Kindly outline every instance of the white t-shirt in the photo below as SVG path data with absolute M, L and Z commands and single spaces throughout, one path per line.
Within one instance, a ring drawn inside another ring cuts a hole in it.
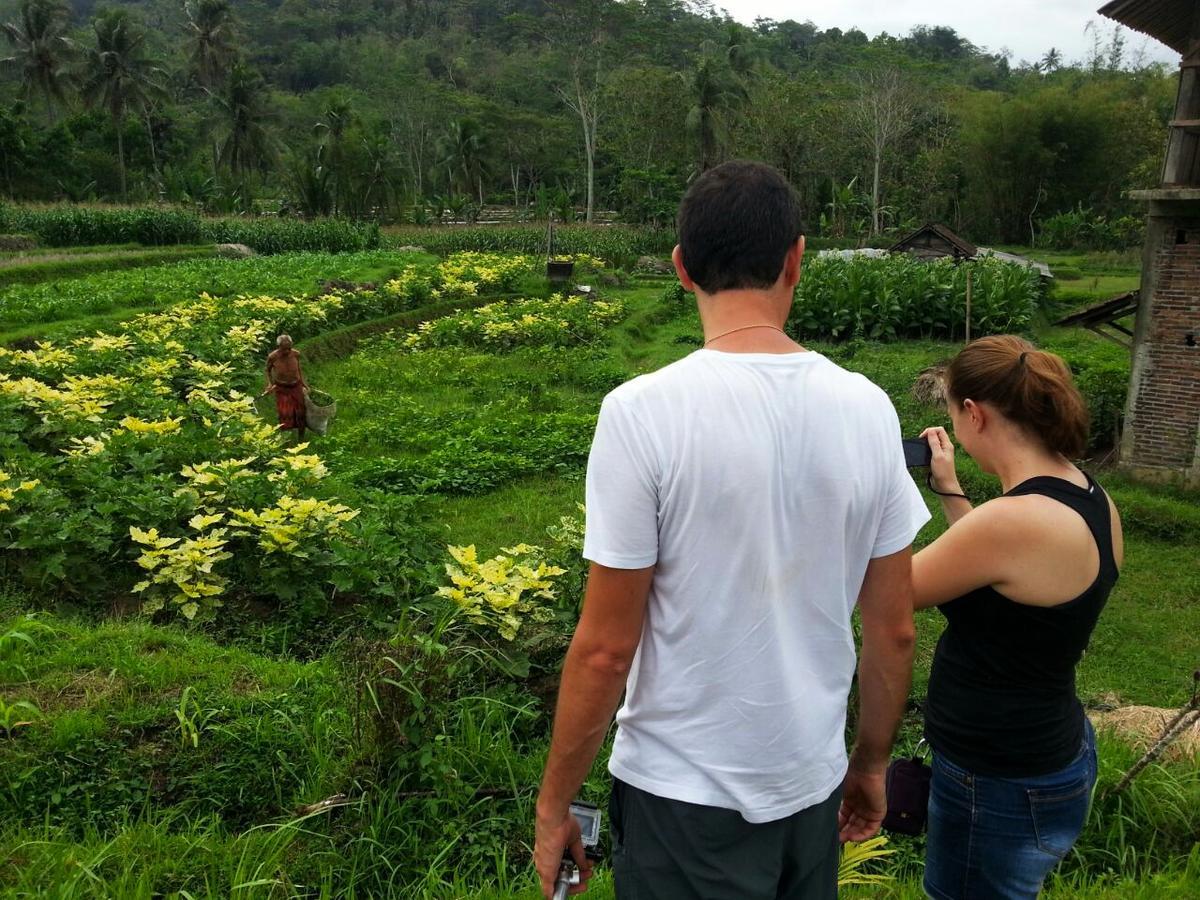
M 861 375 L 849 373 L 817 353 L 737 354 L 700 350 L 654 373 L 636 378 L 608 394 L 602 406 L 588 466 L 585 558 L 608 567 L 631 569 L 656 565 L 640 644 L 631 669 L 610 766 L 613 776 L 657 796 L 739 811 L 748 822 L 774 821 L 825 800 L 844 779 L 847 763 L 844 735 L 846 701 L 856 661 L 851 619 L 869 559 L 889 555 L 909 546 L 930 515 L 904 463 L 898 419 L 887 395 Z

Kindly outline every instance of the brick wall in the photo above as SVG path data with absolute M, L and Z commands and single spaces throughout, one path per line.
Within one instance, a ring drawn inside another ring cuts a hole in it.
M 1151 303 L 1149 326 L 1145 334 L 1142 350 L 1146 360 L 1133 405 L 1133 459 L 1126 461 L 1138 466 L 1188 469 L 1196 465 L 1198 427 L 1200 423 L 1200 218 L 1177 220 L 1167 229 L 1155 253 L 1156 278 Z M 1194 346 L 1188 346 L 1187 334 L 1193 335 Z

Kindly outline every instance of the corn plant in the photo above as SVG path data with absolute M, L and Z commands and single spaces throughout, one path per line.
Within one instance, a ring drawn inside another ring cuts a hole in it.
M 0 697 L 0 729 L 6 737 L 10 737 L 17 728 L 30 726 L 42 714 L 37 706 L 28 700 L 19 700 L 10 704 Z

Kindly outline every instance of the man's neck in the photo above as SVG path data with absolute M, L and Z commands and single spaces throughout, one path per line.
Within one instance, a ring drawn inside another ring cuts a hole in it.
M 788 337 L 783 331 L 790 305 L 779 293 L 778 289 L 760 290 L 754 289 L 727 290 L 715 295 L 698 295 L 698 306 L 702 323 L 706 348 L 729 353 L 770 353 L 774 354 L 803 352 L 804 348 Z

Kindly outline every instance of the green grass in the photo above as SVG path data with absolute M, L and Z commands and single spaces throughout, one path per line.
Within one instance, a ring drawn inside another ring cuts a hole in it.
M 439 532 L 445 543 L 460 545 L 475 544 L 481 556 L 492 556 L 505 547 L 517 542 L 544 543 L 547 527 L 557 525 L 562 516 L 580 516 L 578 505 L 584 501 L 583 480 L 578 475 L 570 476 L 537 475 L 523 478 L 480 496 L 439 497 L 431 499 L 430 504 L 435 513 Z
M 14 616 L 0 622 L 0 636 L 17 629 L 31 636 L 34 646 L 17 645 L 0 654 L 0 697 L 32 701 L 41 712 L 0 745 L 0 770 L 21 775 L 0 788 L 0 820 L 29 827 L 37 823 L 76 834 L 99 833 L 160 808 L 179 818 L 217 818 L 236 828 L 288 814 L 297 803 L 310 802 L 331 793 L 345 755 L 347 704 L 330 659 L 311 663 L 272 659 L 247 650 L 219 645 L 201 635 L 137 620 L 93 623 L 47 612 L 32 621 Z
M 0 288 L 16 284 L 32 284 L 80 276 L 96 272 L 131 269 L 163 264 L 186 259 L 212 257 L 217 253 L 212 245 L 165 248 L 116 249 L 107 251 L 95 249 L 85 253 L 44 252 L 29 256 L 21 254 L 10 257 L 0 257 Z

